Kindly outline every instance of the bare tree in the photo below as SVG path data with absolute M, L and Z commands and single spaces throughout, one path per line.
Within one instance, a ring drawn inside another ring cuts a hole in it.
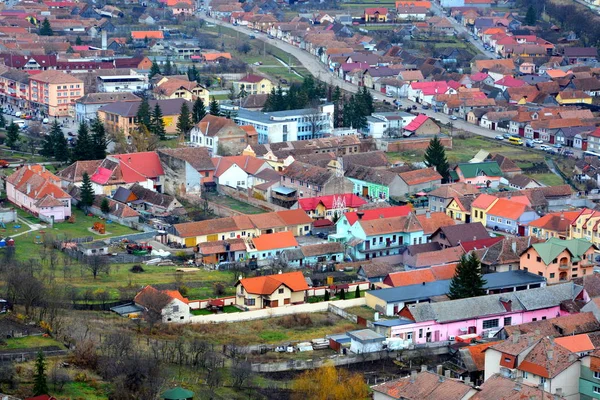
M 110 265 L 107 259 L 103 256 L 98 255 L 94 255 L 86 258 L 85 264 L 84 265 L 86 269 L 90 270 L 93 275 L 94 279 L 96 279 L 98 274 L 104 272 L 108 274 L 110 271 Z
M 161 322 L 163 318 L 163 314 L 165 307 L 173 300 L 170 296 L 163 292 L 152 288 L 148 288 L 136 295 L 136 302 L 145 308 L 143 314 L 144 320 L 148 323 L 150 332 L 156 324 Z
M 50 381 L 54 387 L 54 391 L 62 392 L 62 391 L 67 383 L 71 382 L 71 378 L 69 374 L 65 370 L 60 368 L 56 362 L 50 372 Z
M 8 296 L 11 301 L 16 304 L 22 304 L 25 308 L 25 314 L 30 315 L 32 307 L 36 305 L 44 298 L 45 294 L 44 286 L 41 281 L 23 269 L 18 266 L 10 268 L 6 277 L 6 283 L 8 291 Z
M 240 361 L 235 363 L 231 369 L 231 374 L 233 386 L 238 389 L 242 387 L 246 383 L 251 380 L 252 376 L 252 371 L 250 362 L 245 361 Z

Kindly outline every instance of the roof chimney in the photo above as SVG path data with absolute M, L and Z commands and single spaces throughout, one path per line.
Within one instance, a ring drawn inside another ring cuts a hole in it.
M 421 365 L 421 372 L 427 372 L 427 365 Z
M 513 240 L 511 243 L 512 252 L 516 254 L 517 252 L 517 245 L 516 240 Z
M 467 385 L 471 386 L 471 380 L 469 376 L 467 376 L 466 378 L 465 376 L 464 383 Z
M 26 193 L 29 194 L 30 194 L 31 190 L 31 184 L 29 183 L 27 183 L 26 188 Z
M 364 212 L 360 211 L 359 211 L 356 213 L 359 220 L 363 220 L 362 219 L 364 215 Z
M 438 375 L 442 375 L 443 373 L 443 366 L 441 365 L 437 365 L 436 370 L 436 371 Z
M 514 333 L 512 337 L 512 341 L 514 344 L 518 343 L 518 342 L 520 338 L 520 333 L 521 332 L 518 331 L 514 332 Z
M 563 396 L 563 392 L 562 388 L 559 387 L 555 389 L 555 397 L 558 397 L 559 398 Z
M 280 270 L 279 269 L 278 274 L 282 274 L 282 270 Z
M 431 218 L 431 213 L 430 211 L 426 211 L 426 215 L 425 213 L 427 219 Z
M 550 360 L 554 359 L 553 358 L 553 350 L 547 350 L 547 358 Z
M 572 353 L 568 356 L 569 363 L 570 362 L 574 362 L 577 358 L 576 354 Z
M 411 370 L 410 382 L 413 383 L 415 382 L 417 375 L 417 371 L 413 370 L 412 372 Z
M 450 378 L 451 376 L 450 377 L 451 371 L 448 369 L 444 371 L 444 375 L 446 378 Z

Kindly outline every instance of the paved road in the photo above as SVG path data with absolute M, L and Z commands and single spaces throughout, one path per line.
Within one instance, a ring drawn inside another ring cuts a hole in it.
M 460 34 L 465 34 L 476 49 L 483 55 L 496 58 L 494 52 L 489 51 L 484 48 L 481 40 L 476 40 L 472 38 L 472 32 L 467 29 L 466 27 L 461 24 L 455 19 L 449 16 L 448 19 L 452 24 L 455 30 Z M 431 2 L 431 8 L 433 13 L 438 16 L 445 16 L 443 8 L 436 2 Z

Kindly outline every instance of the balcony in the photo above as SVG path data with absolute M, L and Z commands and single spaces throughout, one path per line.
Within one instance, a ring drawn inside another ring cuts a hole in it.
M 571 266 L 567 263 L 563 263 L 559 264 L 559 269 L 562 270 L 567 270 L 571 268 Z

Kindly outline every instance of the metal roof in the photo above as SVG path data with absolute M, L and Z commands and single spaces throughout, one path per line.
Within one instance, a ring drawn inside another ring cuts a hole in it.
M 359 330 L 347 332 L 347 335 L 352 339 L 357 341 L 361 343 L 368 343 L 384 341 L 386 339 L 385 336 L 378 333 L 372 330 L 368 329 Z

